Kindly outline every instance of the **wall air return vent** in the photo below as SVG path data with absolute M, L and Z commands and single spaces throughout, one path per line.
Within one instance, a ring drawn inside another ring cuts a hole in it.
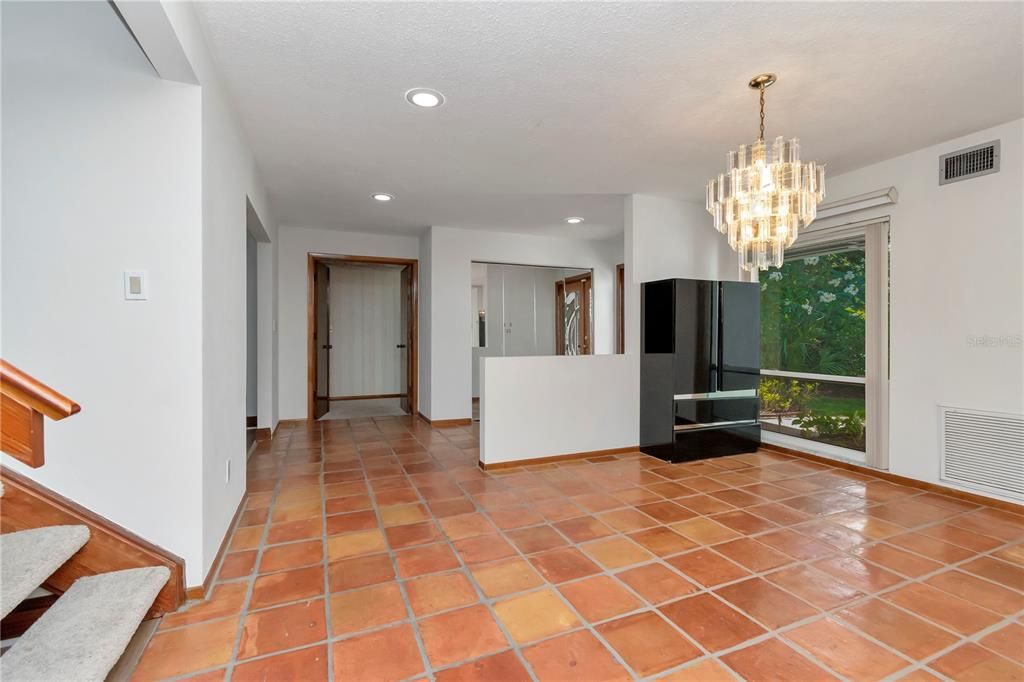
M 940 431 L 941 477 L 944 481 L 1024 499 L 1024 415 L 964 409 L 940 405 Z
M 939 159 L 939 184 L 943 185 L 980 176 L 998 172 L 1000 165 L 1000 141 L 996 140 L 972 147 L 941 155 Z

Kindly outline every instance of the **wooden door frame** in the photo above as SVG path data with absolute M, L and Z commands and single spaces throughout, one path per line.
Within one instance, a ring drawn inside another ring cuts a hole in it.
M 316 263 L 335 264 L 354 263 L 410 266 L 410 306 L 409 335 L 412 341 L 406 350 L 408 355 L 407 372 L 408 370 L 407 384 L 411 386 L 409 398 L 410 406 L 410 415 L 416 416 L 418 408 L 418 259 L 413 259 L 310 252 L 307 255 L 307 420 L 312 420 L 315 403 L 317 363 L 314 334 L 315 330 L 315 292 L 314 275 Z
M 555 339 L 555 347 L 556 355 L 565 355 L 564 314 L 564 287 L 569 283 L 580 281 L 586 282 L 585 287 L 587 294 L 584 307 L 583 321 L 587 339 L 587 352 L 582 355 L 594 355 L 593 322 L 592 316 L 593 306 L 593 269 L 585 273 L 561 279 L 555 282 L 555 314 L 556 318 Z
M 625 275 L 624 264 L 617 264 L 615 270 L 616 328 L 616 354 L 625 354 L 625 317 L 624 319 L 625 307 L 624 303 L 625 297 Z

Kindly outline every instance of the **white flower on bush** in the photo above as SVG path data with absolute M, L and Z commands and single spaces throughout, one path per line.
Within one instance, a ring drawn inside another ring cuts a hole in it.
M 769 273 L 769 280 L 779 281 L 784 277 L 780 271 L 776 270 Z
M 803 259 L 804 264 L 809 265 L 816 265 L 819 261 L 819 256 L 810 256 L 812 257 L 807 257 Z
M 836 299 L 836 295 L 830 292 L 820 291 L 819 296 L 820 301 L 826 303 L 830 303 Z
M 801 307 L 808 313 L 806 314 L 811 314 L 814 310 L 812 305 L 808 302 L 804 303 Z
M 851 280 L 855 278 L 856 274 L 851 271 L 849 271 L 844 274 L 844 278 L 847 280 Z
M 846 287 L 843 291 L 851 295 L 856 295 L 859 290 L 857 287 L 851 284 Z
M 833 278 L 835 279 L 831 279 L 827 282 L 832 286 L 834 287 L 839 286 L 839 285 L 842 281 L 842 279 L 841 278 Z
M 762 283 L 761 286 L 761 291 L 765 291 L 767 288 L 767 283 Z

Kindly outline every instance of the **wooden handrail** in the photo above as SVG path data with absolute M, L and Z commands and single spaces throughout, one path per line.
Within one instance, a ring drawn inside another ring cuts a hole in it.
M 77 403 L 46 385 L 33 378 L 5 360 L 0 359 L 0 394 L 7 396 L 40 413 L 54 420 L 60 420 L 79 412 L 81 408 Z
M 81 408 L 77 403 L 35 379 L 3 359 L 0 359 L 0 450 L 14 457 L 30 467 L 37 468 L 44 464 L 44 416 L 57 421 L 79 412 Z

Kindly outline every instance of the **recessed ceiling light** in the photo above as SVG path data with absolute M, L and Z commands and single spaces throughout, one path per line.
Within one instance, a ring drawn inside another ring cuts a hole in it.
M 375 200 L 381 202 L 388 202 L 394 199 L 393 195 L 386 193 L 374 193 L 370 196 Z
M 406 92 L 405 97 L 410 103 L 419 107 L 428 108 L 434 108 L 439 106 L 444 103 L 444 96 L 438 91 L 426 88 L 415 88 Z
M 565 222 L 569 224 L 580 224 L 584 222 L 584 218 L 580 217 L 570 217 L 566 218 Z

